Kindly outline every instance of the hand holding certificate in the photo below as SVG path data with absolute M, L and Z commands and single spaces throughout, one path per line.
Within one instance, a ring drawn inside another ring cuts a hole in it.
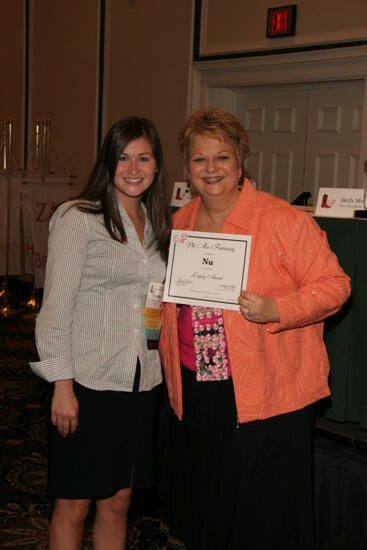
M 172 233 L 163 301 L 191 305 L 200 305 L 208 307 L 218 307 L 224 309 L 239 310 L 238 298 L 240 291 L 246 288 L 251 246 L 251 236 L 217 233 L 210 233 L 191 231 L 173 230 Z

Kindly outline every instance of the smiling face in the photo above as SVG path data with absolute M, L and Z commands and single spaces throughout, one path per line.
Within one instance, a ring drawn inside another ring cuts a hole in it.
M 223 140 L 220 135 L 207 136 L 197 134 L 193 139 L 189 150 L 188 169 L 189 175 L 191 180 L 204 200 L 210 197 L 219 197 L 230 200 L 238 195 L 238 182 L 241 176 L 241 169 L 239 166 L 236 153 L 233 145 Z
M 156 163 L 150 143 L 145 137 L 142 136 L 129 142 L 121 154 L 116 166 L 114 177 L 114 186 L 121 202 L 124 206 L 136 202 L 140 202 L 143 194 L 150 186 L 153 182 L 156 170 Z

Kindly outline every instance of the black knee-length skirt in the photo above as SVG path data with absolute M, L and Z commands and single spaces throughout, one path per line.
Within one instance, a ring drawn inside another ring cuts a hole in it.
M 54 426 L 50 426 L 48 469 L 48 494 L 54 498 L 105 498 L 113 495 L 121 489 L 131 487 L 150 487 L 155 481 L 156 457 L 155 446 L 157 423 L 157 413 L 161 390 L 161 385 L 150 391 L 138 392 L 138 377 L 136 377 L 133 392 L 105 391 L 95 391 L 74 382 L 74 390 L 79 403 L 79 412 L 78 427 L 75 433 L 63 438 Z
M 232 380 L 215 382 L 196 382 L 194 373 L 182 367 L 183 385 L 183 421 L 179 421 L 171 411 L 169 415 L 167 442 L 167 463 L 163 477 L 166 517 L 171 534 L 183 540 L 189 550 L 311 550 L 313 546 L 313 477 L 312 444 L 313 415 L 312 406 L 265 420 L 250 422 L 237 426 L 236 411 Z

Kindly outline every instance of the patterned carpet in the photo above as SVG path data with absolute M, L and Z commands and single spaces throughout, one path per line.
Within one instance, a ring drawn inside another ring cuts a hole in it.
M 28 312 L 25 305 L 26 296 L 18 292 L 13 296 L 9 295 L 9 303 L 17 301 L 18 309 L 6 319 L 0 318 L 0 549 L 42 550 L 47 548 L 48 526 L 53 504 L 46 496 L 47 432 L 47 423 L 50 399 L 50 385 L 35 376 L 27 365 L 30 360 L 35 360 L 37 356 L 33 340 L 34 322 L 33 315 Z M 178 541 L 169 536 L 165 526 L 158 516 L 156 501 L 152 492 L 136 492 L 133 500 L 128 535 L 127 549 L 151 550 L 170 549 L 184 550 L 184 546 Z M 91 549 L 91 525 L 93 518 L 93 509 L 87 520 L 82 549 Z

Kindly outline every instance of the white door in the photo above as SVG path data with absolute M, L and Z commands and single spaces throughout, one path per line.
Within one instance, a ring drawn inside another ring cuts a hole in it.
M 246 164 L 247 176 L 256 181 L 257 187 L 292 202 L 303 190 L 313 193 L 309 204 L 316 203 L 319 187 L 358 187 L 358 170 L 363 98 L 363 81 L 346 81 L 344 82 L 255 87 L 237 90 L 235 102 L 230 98 L 235 107 L 234 111 L 244 126 L 249 136 L 251 155 Z M 228 102 L 228 94 L 215 93 L 210 104 L 227 108 L 227 104 L 221 104 L 221 97 Z
M 308 91 L 292 87 L 268 87 L 239 93 L 237 100 L 238 117 L 243 124 L 249 137 L 251 155 L 246 164 L 247 175 L 256 182 L 258 188 L 269 192 L 290 201 L 297 197 L 303 190 L 304 184 L 305 160 L 305 153 L 307 134 L 307 112 Z
M 340 84 L 330 84 L 320 87 L 316 85 L 311 89 L 309 99 L 309 127 L 306 156 L 305 188 L 311 191 L 316 198 L 319 187 L 358 187 L 358 173 L 360 140 L 362 116 L 363 87 L 359 81 Z

